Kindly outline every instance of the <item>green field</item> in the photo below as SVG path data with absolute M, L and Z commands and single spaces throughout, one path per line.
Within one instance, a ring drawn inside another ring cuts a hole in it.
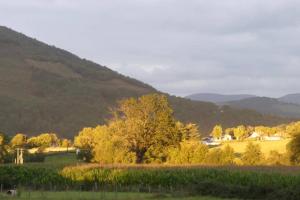
M 76 154 L 74 153 L 59 152 L 57 153 L 48 153 L 45 158 L 45 161 L 43 162 L 36 162 L 24 163 L 23 167 L 24 166 L 29 167 L 40 167 L 53 169 L 57 169 L 59 170 L 67 166 L 81 164 L 82 162 L 78 160 L 77 161 Z M 0 164 L 0 166 L 14 166 L 14 164 L 10 164 Z
M 22 193 L 16 197 L 10 197 L 4 194 L 0 195 L 0 199 L 7 200 L 13 199 L 16 200 L 161 200 L 159 199 L 168 200 L 220 200 L 220 198 L 208 197 L 175 197 L 170 195 L 162 194 L 133 193 L 103 192 L 29 192 L 27 191 Z M 225 200 L 227 199 L 222 199 Z

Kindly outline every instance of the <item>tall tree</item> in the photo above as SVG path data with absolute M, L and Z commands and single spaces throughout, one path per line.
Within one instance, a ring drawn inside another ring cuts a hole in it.
M 213 129 L 211 135 L 216 139 L 221 139 L 222 138 L 223 130 L 221 125 L 216 125 Z
M 247 130 L 245 126 L 241 125 L 233 129 L 233 132 L 236 139 L 239 140 L 244 136 L 247 134 Z
M 132 98 L 121 101 L 117 110 L 115 113 L 113 122 L 118 124 L 117 128 L 114 129 L 123 140 L 130 151 L 136 153 L 136 163 L 141 163 L 145 161 L 145 159 L 155 159 L 162 160 L 166 159 L 166 147 L 179 144 L 181 138 L 176 127 L 175 120 L 173 116 L 173 111 L 170 107 L 166 96 L 157 94 L 149 94 L 136 99 Z

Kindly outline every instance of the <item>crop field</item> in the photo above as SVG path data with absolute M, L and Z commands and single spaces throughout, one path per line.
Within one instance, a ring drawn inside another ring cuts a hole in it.
M 0 184 L 4 191 L 16 187 L 21 191 L 20 196 L 12 199 L 100 199 L 106 200 L 115 199 L 125 200 L 130 199 L 167 199 L 214 200 L 220 198 L 243 199 L 267 199 L 300 200 L 300 167 L 272 166 L 273 167 L 259 166 L 254 167 L 246 166 L 210 166 L 188 165 L 109 165 L 85 164 L 77 162 L 76 158 L 74 153 L 65 153 L 63 154 L 52 154 L 47 156 L 44 163 L 29 163 L 22 166 L 8 165 L 0 165 Z M 1 199 L 11 199 L 2 194 Z
M 263 152 L 266 156 L 267 155 L 273 150 L 277 151 L 279 153 L 286 153 L 286 146 L 290 141 L 290 139 L 284 139 L 286 140 L 276 141 L 253 141 L 254 144 L 259 144 L 261 148 L 262 154 Z M 227 144 L 233 148 L 236 153 L 244 153 L 247 145 L 249 141 L 232 141 L 228 142 L 225 142 L 219 147 L 216 148 L 224 148 Z
M 111 166 L 83 165 L 81 166 L 67 167 L 62 170 L 32 166 L 0 166 L 0 183 L 4 189 L 12 188 L 17 186 L 25 191 L 97 191 L 101 193 L 110 192 L 108 196 L 115 193 L 119 194 L 142 193 L 147 193 L 143 198 L 148 198 L 148 195 L 162 194 L 172 199 L 174 197 L 194 197 L 190 199 L 195 199 L 200 196 L 211 196 L 220 198 L 253 199 L 274 199 L 300 200 L 300 171 L 298 167 L 293 168 L 283 167 L 274 168 L 270 167 L 249 167 L 245 168 L 233 167 L 203 167 L 195 166 L 191 167 L 183 166 L 168 166 L 162 167 L 154 166 L 150 167 L 142 166 L 121 166 L 115 167 Z M 32 193 L 33 197 L 47 193 L 43 192 L 39 193 Z M 60 193 L 49 193 L 49 196 L 62 194 Z M 25 198 L 26 192 L 19 198 Z M 121 194 L 119 198 L 123 198 Z

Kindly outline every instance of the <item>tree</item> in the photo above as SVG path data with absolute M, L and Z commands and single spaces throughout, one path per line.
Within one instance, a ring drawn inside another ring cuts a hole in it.
M 181 140 L 200 140 L 200 134 L 199 130 L 198 125 L 191 123 L 186 124 L 186 125 L 178 121 L 177 123 L 176 121 L 176 127 L 180 133 L 181 137 Z
M 114 114 L 113 122 L 117 124 L 115 130 L 115 134 L 122 138 L 127 148 L 136 155 L 136 163 L 148 162 L 145 160 L 166 160 L 166 148 L 170 146 L 178 145 L 180 141 L 180 135 L 177 129 L 172 109 L 170 107 L 166 96 L 158 94 L 151 94 L 140 97 L 139 99 L 132 98 L 121 101 L 118 108 Z
M 67 148 L 72 146 L 72 144 L 71 140 L 67 139 L 62 139 L 61 143 L 61 147 L 63 147 Z
M 263 154 L 259 145 L 258 144 L 254 144 L 251 142 L 249 142 L 246 147 L 246 150 L 242 156 L 242 160 L 244 165 L 257 165 L 261 164 L 261 163 L 263 159 Z
M 45 147 L 58 146 L 59 144 L 59 140 L 56 134 L 54 133 L 43 133 L 38 136 L 29 138 L 27 142 L 31 147 Z
M 294 164 L 299 164 L 300 162 L 300 131 L 298 134 L 294 133 L 293 134 L 294 136 L 290 143 L 287 146 L 288 152 L 290 159 L 291 163 Z
M 88 127 L 90 128 L 84 128 L 81 132 L 80 130 L 79 135 L 74 138 L 74 146 L 81 149 L 90 149 L 90 150 L 95 147 L 96 142 L 95 137 L 97 137 L 97 133 L 94 128 Z M 103 128 L 105 127 L 100 127 Z
M 210 150 L 208 154 L 207 154 L 204 162 L 207 164 L 214 165 L 221 165 L 222 163 L 223 152 L 222 149 L 218 148 L 214 148 Z
M 207 146 L 202 144 L 198 141 L 194 140 L 183 140 L 185 141 L 181 142 L 179 147 L 170 148 L 168 156 L 168 163 L 175 164 L 199 164 L 203 162 L 208 152 L 208 148 Z
M 121 138 L 116 135 L 112 132 L 113 128 L 115 128 L 115 124 L 111 124 L 111 126 L 110 127 L 104 126 L 98 126 L 94 131 L 95 140 L 95 144 L 92 153 L 93 151 L 93 161 L 96 162 L 103 164 L 120 163 L 133 163 L 136 161 L 135 154 L 131 152 L 129 152 L 129 150 L 125 145 Z
M 286 130 L 287 134 L 291 136 L 295 136 L 299 134 L 300 132 L 300 121 L 298 122 L 289 124 L 286 128 Z
M 21 133 L 19 133 L 15 135 L 10 142 L 12 148 L 21 148 L 25 146 L 27 142 L 27 136 Z
M 223 132 L 222 126 L 220 125 L 216 125 L 213 129 L 213 130 L 211 134 L 215 139 L 221 139 Z
M 267 161 L 267 164 L 270 165 L 289 165 L 288 157 L 285 154 L 281 154 L 277 151 L 274 150 L 270 151 Z
M 247 130 L 245 126 L 241 125 L 233 129 L 233 131 L 234 135 L 237 140 L 240 140 L 241 137 L 246 136 L 247 132 Z
M 7 141 L 6 136 L 4 134 L 0 133 L 0 163 L 3 163 L 5 160 L 6 155 L 7 157 L 7 145 L 6 147 Z
M 228 145 L 227 144 L 223 150 L 222 155 L 222 164 L 227 165 L 229 165 L 234 164 L 235 154 L 234 149 L 230 146 Z
M 217 165 L 229 165 L 234 164 L 235 155 L 234 154 L 234 149 L 228 145 L 226 145 L 224 149 L 216 148 L 211 149 L 207 155 L 206 154 L 205 162 L 206 164 Z

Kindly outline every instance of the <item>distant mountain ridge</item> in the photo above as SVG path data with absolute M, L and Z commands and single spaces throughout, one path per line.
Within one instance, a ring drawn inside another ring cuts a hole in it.
M 11 135 L 20 132 L 30 135 L 38 134 L 44 132 L 55 132 L 64 137 L 71 138 L 84 127 L 94 126 L 105 123 L 110 116 L 110 108 L 115 106 L 117 101 L 124 98 L 135 97 L 151 93 L 161 93 L 149 85 L 129 77 L 120 74 L 106 67 L 81 58 L 71 53 L 31 38 L 5 27 L 0 26 L 0 132 Z M 265 115 L 252 110 L 244 110 L 232 108 L 228 106 L 221 107 L 212 103 L 195 101 L 167 95 L 174 110 L 175 117 L 179 120 L 198 124 L 203 135 L 208 134 L 214 125 L 219 124 L 226 128 L 242 124 L 249 125 L 275 125 L 288 122 L 294 119 Z
M 297 94 L 289 94 L 279 98 L 277 99 L 280 101 L 288 103 L 300 104 L 300 93 L 295 93 Z
M 215 103 L 219 103 L 231 101 L 235 101 L 249 98 L 256 97 L 255 95 L 244 94 L 228 95 L 213 93 L 196 93 L 198 94 L 193 94 L 185 97 L 192 100 L 200 101 L 211 102 Z
M 298 104 L 290 103 L 286 103 L 281 101 L 277 99 L 265 97 L 253 97 L 255 98 L 250 98 L 237 101 L 225 102 L 222 104 L 227 105 L 228 105 L 235 108 L 255 110 L 263 114 L 267 114 L 281 116 L 297 118 L 300 118 L 300 105 Z
M 185 98 L 196 100 L 211 102 L 215 103 L 219 105 L 227 105 L 234 108 L 243 109 L 249 109 L 254 110 L 263 114 L 273 115 L 287 117 L 296 118 L 300 118 L 300 94 L 289 94 L 279 98 L 260 97 L 253 95 L 243 95 L 245 94 L 229 95 L 216 94 L 206 93 L 200 93 L 193 95 L 188 96 Z

